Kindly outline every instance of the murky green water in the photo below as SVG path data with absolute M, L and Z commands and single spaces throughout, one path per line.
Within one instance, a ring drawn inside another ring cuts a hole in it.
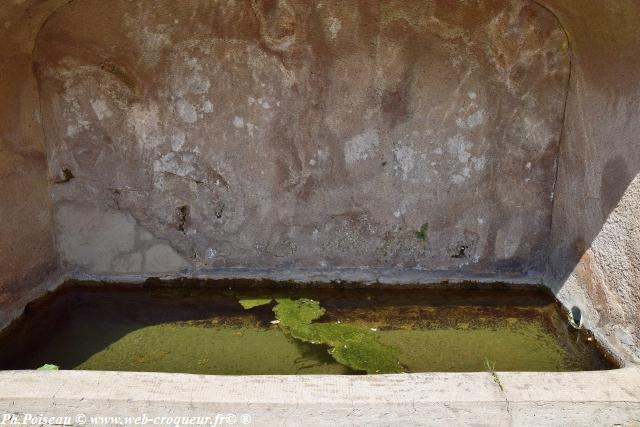
M 208 287 L 192 287 L 171 288 L 143 288 L 99 287 L 77 285 L 63 289 L 29 307 L 25 315 L 0 337 L 0 369 L 36 368 L 46 363 L 58 365 L 64 369 L 176 372 L 206 374 L 348 374 L 359 373 L 336 362 L 326 346 L 293 339 L 280 324 L 274 324 L 273 303 L 245 310 L 238 302 L 239 296 L 264 297 L 309 298 L 319 302 L 327 311 L 317 322 L 358 325 L 372 332 L 382 344 L 397 351 L 404 372 L 463 371 L 484 371 L 489 367 L 498 371 L 563 371 L 608 369 L 616 366 L 600 352 L 588 334 L 577 332 L 569 326 L 563 313 L 552 298 L 540 290 L 445 289 L 411 290 L 275 288 L 266 293 L 244 284 L 212 284 Z

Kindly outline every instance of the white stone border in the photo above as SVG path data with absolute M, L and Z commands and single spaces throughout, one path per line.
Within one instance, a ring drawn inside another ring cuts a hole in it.
M 91 416 L 195 416 L 199 417 L 233 413 L 239 426 L 239 415 L 249 414 L 251 425 L 267 426 L 280 425 L 492 425 L 635 425 L 640 419 L 640 367 L 630 367 L 611 371 L 560 373 L 445 373 L 357 376 L 213 376 L 178 374 L 84 371 L 0 371 L 0 413 L 29 414 L 73 417 L 72 425 L 91 425 Z M 74 420 L 79 414 L 85 417 L 85 422 Z

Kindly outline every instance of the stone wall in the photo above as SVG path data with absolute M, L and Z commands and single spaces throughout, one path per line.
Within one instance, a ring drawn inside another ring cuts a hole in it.
M 570 69 L 567 40 L 555 17 L 539 4 L 517 0 L 464 2 L 411 0 L 376 2 L 346 1 L 125 1 L 77 0 L 60 9 L 43 27 L 36 46 L 35 63 L 40 86 L 60 253 L 65 264 L 98 273 L 164 273 L 196 268 L 227 267 L 395 267 L 440 271 L 540 277 L 546 261 L 558 146 Z
M 547 5 L 559 18 L 568 35 L 572 50 L 571 84 L 559 161 L 559 171 L 554 208 L 549 270 L 546 280 L 564 304 L 581 308 L 584 324 L 595 331 L 619 352 L 634 354 L 640 362 L 640 41 L 640 4 L 634 0 L 578 2 L 546 0 Z

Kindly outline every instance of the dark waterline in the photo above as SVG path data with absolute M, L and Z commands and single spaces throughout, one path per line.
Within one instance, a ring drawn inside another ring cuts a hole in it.
M 63 369 L 172 372 L 207 374 L 358 374 L 333 360 L 326 347 L 298 341 L 289 337 L 275 321 L 270 305 L 244 310 L 237 298 L 274 297 L 316 299 L 328 311 L 319 321 L 362 325 L 374 331 L 382 343 L 399 350 L 401 363 L 406 372 L 462 372 L 491 370 L 504 371 L 567 371 L 612 369 L 618 366 L 601 349 L 587 331 L 575 331 L 568 323 L 566 314 L 550 294 L 541 288 L 468 285 L 384 289 L 367 286 L 302 286 L 290 284 L 242 281 L 212 282 L 182 280 L 169 283 L 149 282 L 145 287 L 81 283 L 70 283 L 52 294 L 29 305 L 24 315 L 0 335 L 0 369 L 34 369 L 46 363 L 58 365 Z

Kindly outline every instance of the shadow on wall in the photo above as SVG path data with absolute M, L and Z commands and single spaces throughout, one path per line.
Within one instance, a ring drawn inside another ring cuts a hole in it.
M 637 359 L 640 354 L 640 85 L 640 29 L 636 24 L 640 16 L 640 4 L 634 1 L 607 2 L 603 1 L 577 3 L 560 0 L 541 1 L 557 16 L 565 29 L 572 49 L 572 71 L 569 94 L 559 155 L 559 168 L 555 191 L 548 269 L 545 281 L 565 305 L 580 310 L 584 324 L 595 330 L 614 348 Z
M 0 213 L 0 325 L 8 311 L 4 309 L 18 302 L 17 307 L 38 296 L 42 292 L 39 288 L 49 275 L 57 269 L 58 264 L 53 229 L 53 216 L 47 176 L 47 157 L 38 111 L 39 99 L 36 81 L 32 72 L 34 39 L 44 20 L 62 4 L 62 0 L 33 2 L 4 1 L 0 3 Z

